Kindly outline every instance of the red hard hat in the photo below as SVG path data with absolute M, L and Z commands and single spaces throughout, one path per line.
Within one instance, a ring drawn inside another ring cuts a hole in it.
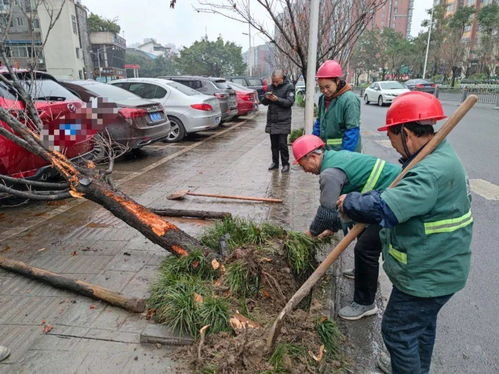
M 333 60 L 326 60 L 318 69 L 316 74 L 316 78 L 335 78 L 342 77 L 343 75 L 342 67 L 341 66 L 337 61 Z
M 418 122 L 432 120 L 437 121 L 446 118 L 440 101 L 434 96 L 428 93 L 417 91 L 411 91 L 398 96 L 393 102 L 386 114 L 386 125 L 378 128 L 378 131 L 385 131 L 390 127 L 409 122 Z
M 321 148 L 325 146 L 325 144 L 322 139 L 317 136 L 313 135 L 303 135 L 295 140 L 292 144 L 292 149 L 295 160 L 292 164 L 298 164 L 298 161 L 311 152 L 317 149 Z

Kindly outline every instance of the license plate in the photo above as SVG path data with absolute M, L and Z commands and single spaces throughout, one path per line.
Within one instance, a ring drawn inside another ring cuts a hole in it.
M 160 113 L 158 112 L 156 113 L 151 113 L 149 114 L 150 120 L 154 122 L 157 121 L 161 120 L 162 118 Z

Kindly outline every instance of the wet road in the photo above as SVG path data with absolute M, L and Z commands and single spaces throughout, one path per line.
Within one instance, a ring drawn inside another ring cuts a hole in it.
M 473 196 L 474 235 L 472 245 L 472 266 L 466 287 L 455 295 L 439 314 L 437 340 L 433 360 L 432 373 L 499 373 L 499 282 L 497 277 L 499 258 L 498 248 L 499 236 L 498 224 L 499 220 L 499 169 L 497 165 L 499 158 L 499 111 L 489 106 L 480 106 L 473 109 L 450 135 L 449 139 L 461 158 L 471 181 Z M 387 108 L 362 104 L 362 124 L 364 152 L 395 162 L 399 155 L 392 150 L 386 134 L 376 133 L 376 126 L 383 124 Z M 450 114 L 457 108 L 456 104 L 444 103 L 445 114 Z

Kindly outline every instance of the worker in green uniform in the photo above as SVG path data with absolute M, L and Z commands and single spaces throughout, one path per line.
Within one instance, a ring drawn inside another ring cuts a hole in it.
M 429 372 L 436 331 L 437 313 L 453 294 L 465 286 L 470 267 L 472 228 L 471 200 L 465 171 L 457 155 L 449 143 L 445 139 L 436 149 L 417 164 L 407 173 L 396 187 L 381 192 L 376 190 L 366 193 L 352 192 L 339 198 L 337 204 L 341 211 L 355 221 L 383 226 L 380 235 L 383 246 L 384 268 L 394 286 L 383 317 L 382 330 L 383 339 L 390 355 L 392 372 L 399 374 L 417 374 Z M 395 99 L 386 115 L 386 125 L 378 130 L 386 131 L 393 147 L 402 157 L 404 168 L 434 136 L 434 124 L 445 117 L 441 103 L 431 94 L 413 91 L 400 95 Z M 386 360 L 380 360 L 378 365 L 388 373 Z
M 292 149 L 295 160 L 307 172 L 320 175 L 320 205 L 309 229 L 310 235 L 323 237 L 337 231 L 342 226 L 339 222 L 336 210 L 336 202 L 340 194 L 355 191 L 364 192 L 376 189 L 385 189 L 396 177 L 401 171 L 400 167 L 369 155 L 344 150 L 340 151 L 325 150 L 325 143 L 318 137 L 314 135 L 303 135 L 293 142 Z M 355 259 L 354 277 L 355 282 L 353 303 L 340 309 L 339 316 L 344 319 L 353 320 L 376 314 L 378 310 L 375 303 L 381 246 L 379 235 L 380 225 L 374 224 L 368 226 L 359 237 L 354 249 Z
M 360 123 L 360 100 L 358 96 L 351 91 L 351 86 L 342 79 L 343 73 L 342 69 L 339 63 L 333 60 L 327 60 L 321 65 L 316 74 L 316 77 L 322 94 L 319 99 L 318 108 L 318 116 L 314 125 L 313 134 L 319 136 L 327 145 L 328 149 L 353 151 L 360 152 L 361 148 Z

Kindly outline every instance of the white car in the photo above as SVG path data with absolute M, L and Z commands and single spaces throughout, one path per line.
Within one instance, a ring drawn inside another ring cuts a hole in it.
M 187 133 L 192 133 L 215 128 L 220 124 L 222 116 L 219 101 L 213 96 L 203 94 L 182 84 L 170 80 L 155 78 L 131 78 L 112 81 L 109 83 L 129 91 L 139 96 L 159 103 L 163 105 L 171 124 L 171 130 L 169 136 L 164 140 L 168 142 L 177 142 L 183 139 Z
M 364 94 L 364 103 L 367 104 L 372 103 L 370 102 L 376 103 L 380 106 L 387 104 L 391 104 L 394 99 L 398 96 L 406 92 L 411 92 L 408 88 L 399 82 L 395 81 L 379 81 L 373 83 L 365 89 Z

